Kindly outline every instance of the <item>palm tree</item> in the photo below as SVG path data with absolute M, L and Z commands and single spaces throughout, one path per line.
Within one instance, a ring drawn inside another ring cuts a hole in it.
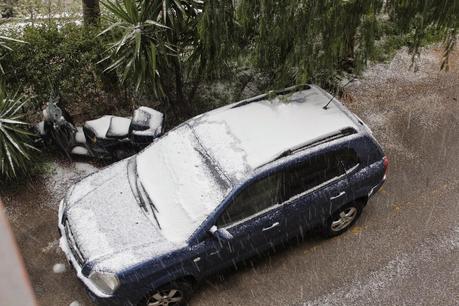
M 32 162 L 32 152 L 38 150 L 30 144 L 32 135 L 27 129 L 28 124 L 21 120 L 24 116 L 22 111 L 24 106 L 28 101 L 17 94 L 13 95 L 7 94 L 3 87 L 4 86 L 0 86 L 0 181 L 4 180 L 8 181 L 22 175 L 26 174 L 30 171 Z
M 152 94 L 157 97 L 172 100 L 186 109 L 183 113 L 191 113 L 189 100 L 184 98 L 182 65 L 179 58 L 182 46 L 181 42 L 190 40 L 188 36 L 194 34 L 194 30 L 190 30 L 190 23 L 194 22 L 202 5 L 201 1 L 189 0 L 124 0 L 123 2 L 106 0 L 102 3 L 111 14 L 111 25 L 100 34 L 111 33 L 116 37 L 115 41 L 109 45 L 108 56 L 103 60 L 112 62 L 105 70 L 118 72 L 121 82 L 133 86 L 137 91 Z
M 17 94 L 11 95 L 7 93 L 2 83 L 0 83 L 0 181 L 4 180 L 8 181 L 29 172 L 31 168 L 32 158 L 31 152 L 38 150 L 30 144 L 32 134 L 27 130 L 28 124 L 21 120 L 24 116 L 23 111 L 23 107 L 28 101 Z M 13 50 L 8 43 L 14 42 L 21 43 L 25 42 L 4 36 L 0 36 L 0 48 L 9 51 Z M 3 75 L 4 72 L 2 66 L 0 61 L 0 70 Z

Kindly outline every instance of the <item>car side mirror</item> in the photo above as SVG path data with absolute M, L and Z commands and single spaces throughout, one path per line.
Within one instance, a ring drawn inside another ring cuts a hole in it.
M 219 240 L 224 241 L 228 241 L 232 239 L 233 239 L 233 235 L 230 232 L 223 228 L 219 228 L 215 225 L 211 227 L 209 231 L 213 236 Z

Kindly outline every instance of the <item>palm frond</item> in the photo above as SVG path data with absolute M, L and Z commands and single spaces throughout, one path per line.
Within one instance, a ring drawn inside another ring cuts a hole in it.
M 28 124 L 22 120 L 24 116 L 22 112 L 23 107 L 28 101 L 17 94 L 11 95 L 6 93 L 2 86 L 0 86 L 0 180 L 10 181 L 21 175 L 27 174 L 33 161 L 32 158 L 32 152 L 38 150 L 31 145 L 31 134 L 27 129 Z
M 101 2 L 112 15 L 111 25 L 102 31 L 99 35 L 111 33 L 117 37 L 107 48 L 109 55 L 102 62 L 110 61 L 104 71 L 117 71 L 121 82 L 130 84 L 138 91 L 152 91 L 156 96 L 160 96 L 163 92 L 159 76 L 161 69 L 166 69 L 170 62 L 168 58 L 177 56 L 177 49 L 174 45 L 178 31 L 178 26 L 182 23 L 181 19 L 186 18 L 188 14 L 194 12 L 191 8 L 199 2 L 192 0 L 158 0 L 154 1 L 148 0 L 126 0 L 120 1 L 106 0 Z

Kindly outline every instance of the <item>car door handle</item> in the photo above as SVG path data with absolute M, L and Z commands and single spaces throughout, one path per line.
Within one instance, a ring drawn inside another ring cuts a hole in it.
M 279 226 L 281 224 L 278 222 L 273 223 L 271 226 L 261 229 L 263 230 L 261 231 L 267 231 L 275 228 Z
M 331 199 L 329 200 L 333 200 L 341 197 L 347 193 L 344 191 L 343 191 L 341 192 L 337 195 L 329 198 Z

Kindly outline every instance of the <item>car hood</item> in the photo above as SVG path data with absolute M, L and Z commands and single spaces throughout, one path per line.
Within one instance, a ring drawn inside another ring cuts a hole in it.
M 103 258 L 109 261 L 116 257 L 123 257 L 122 263 L 125 265 L 129 263 L 139 263 L 143 258 L 136 258 L 134 249 L 151 248 L 151 252 L 146 250 L 142 254 L 150 257 L 160 255 L 172 250 L 176 247 L 163 237 L 157 225 L 150 219 L 139 205 L 130 187 L 127 171 L 127 159 L 87 177 L 75 185 L 66 197 L 64 217 L 78 249 L 86 263 Z

